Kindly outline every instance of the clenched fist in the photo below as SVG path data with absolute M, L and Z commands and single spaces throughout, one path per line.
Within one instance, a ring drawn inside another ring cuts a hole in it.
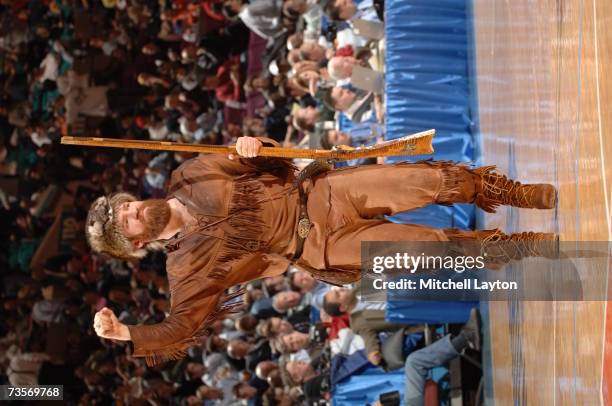
M 240 157 L 251 158 L 258 156 L 259 151 L 262 146 L 262 142 L 256 138 L 243 136 L 238 138 L 236 144 L 236 152 Z M 234 159 L 234 155 L 230 154 L 228 159 Z
M 124 341 L 130 340 L 131 338 L 128 327 L 119 321 L 112 310 L 105 307 L 95 314 L 94 319 L 94 328 L 96 333 L 99 337 Z

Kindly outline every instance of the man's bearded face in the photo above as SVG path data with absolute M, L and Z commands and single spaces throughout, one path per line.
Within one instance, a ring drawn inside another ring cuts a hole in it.
M 170 208 L 165 199 L 151 199 L 149 200 L 124 203 L 119 209 L 119 221 L 127 238 L 133 241 L 149 242 L 156 240 L 168 224 L 170 219 Z

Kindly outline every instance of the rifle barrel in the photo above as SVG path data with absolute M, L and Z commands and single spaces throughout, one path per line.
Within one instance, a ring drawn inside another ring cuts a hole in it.
M 300 149 L 277 147 L 261 147 L 258 156 L 285 158 L 321 159 L 348 160 L 368 157 L 383 156 L 395 156 L 425 154 L 433 152 L 431 142 L 436 130 L 428 130 L 395 140 L 388 141 L 380 145 L 375 145 L 370 147 L 347 150 Z M 61 138 L 61 144 L 72 145 L 117 148 L 183 152 L 236 154 L 236 146 L 203 145 L 199 144 L 188 144 L 165 141 L 148 141 L 115 139 L 92 137 L 80 137 L 66 136 Z

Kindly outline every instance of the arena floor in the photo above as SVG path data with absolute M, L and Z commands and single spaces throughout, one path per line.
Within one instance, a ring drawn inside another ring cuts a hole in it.
M 503 210 L 485 217 L 485 227 L 500 227 L 512 231 L 558 231 L 563 241 L 612 241 L 611 215 L 612 201 L 612 107 L 612 0 L 521 0 L 507 1 L 473 0 L 475 54 L 483 164 L 496 164 L 501 169 L 522 180 L 555 183 L 560 191 L 559 210 L 547 212 L 532 210 Z M 488 310 L 491 349 L 486 382 L 487 404 L 583 405 L 612 404 L 612 307 L 605 301 L 555 302 L 490 302 Z M 598 282 L 608 285 L 609 276 Z

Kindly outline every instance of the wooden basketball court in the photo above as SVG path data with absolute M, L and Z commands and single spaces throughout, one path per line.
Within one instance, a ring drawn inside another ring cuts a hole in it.
M 499 227 L 511 231 L 558 231 L 564 241 L 611 241 L 612 178 L 612 0 L 474 0 L 474 38 L 483 164 L 493 164 L 522 181 L 555 183 L 560 193 L 559 209 L 548 211 L 506 209 L 485 217 L 485 227 Z M 545 302 L 509 302 L 489 302 L 490 371 L 486 371 L 486 391 L 488 404 L 579 405 L 612 404 L 612 307 L 605 301 Z M 605 275 L 604 280 L 589 282 L 610 286 Z

